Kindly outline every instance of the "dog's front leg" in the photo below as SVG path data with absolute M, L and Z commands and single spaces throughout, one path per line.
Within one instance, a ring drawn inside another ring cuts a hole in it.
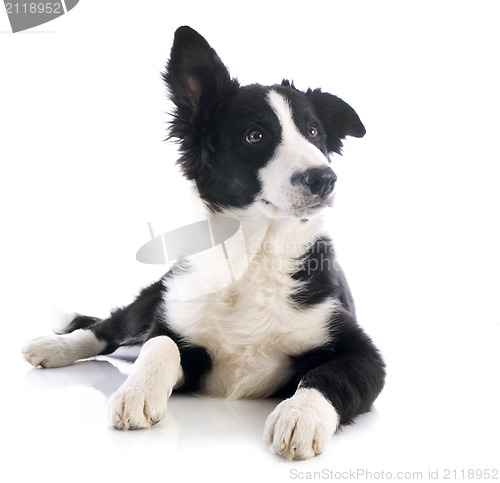
M 142 347 L 138 358 L 134 364 L 131 373 L 123 385 L 110 397 L 110 412 L 111 424 L 118 429 L 139 429 L 148 428 L 159 421 L 165 414 L 167 401 L 173 389 L 182 377 L 182 371 L 180 363 L 180 355 L 177 345 L 168 336 L 158 336 L 147 341 Z
M 269 416 L 265 426 L 264 439 L 274 452 L 288 459 L 308 459 L 322 453 L 331 437 L 339 426 L 339 417 L 333 405 L 316 389 L 299 387 L 292 397 L 281 402 Z
M 348 424 L 359 414 L 369 411 L 374 401 L 382 389 L 385 377 L 385 365 L 380 354 L 372 342 L 357 325 L 353 316 L 346 311 L 339 310 L 336 316 L 337 342 L 333 345 L 304 354 L 295 359 L 295 364 L 302 377 L 294 395 L 280 403 L 267 419 L 264 436 L 266 443 L 277 453 L 289 459 L 307 459 L 323 452 L 332 435 L 340 425 Z

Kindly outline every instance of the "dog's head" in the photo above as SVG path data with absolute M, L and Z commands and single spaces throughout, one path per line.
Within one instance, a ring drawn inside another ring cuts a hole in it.
M 189 27 L 182 27 L 177 30 L 164 79 L 175 107 L 170 135 L 180 141 L 181 158 L 179 162 L 186 177 L 196 182 L 201 197 L 215 211 L 244 207 L 256 203 L 266 215 L 276 218 L 289 217 L 307 218 L 319 212 L 321 208 L 331 205 L 336 176 L 330 166 L 329 152 L 341 153 L 342 139 L 348 136 L 363 137 L 365 129 L 355 111 L 341 99 L 318 89 L 301 92 L 285 79 L 281 84 L 268 87 L 256 84 L 243 86 L 233 79 L 219 57 L 203 37 Z

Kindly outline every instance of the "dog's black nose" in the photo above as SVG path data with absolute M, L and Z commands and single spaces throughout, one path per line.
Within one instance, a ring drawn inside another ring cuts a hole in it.
M 303 173 L 303 182 L 308 187 L 312 194 L 319 195 L 323 198 L 330 194 L 333 191 L 337 176 L 331 168 L 327 167 L 328 168 L 312 168 Z

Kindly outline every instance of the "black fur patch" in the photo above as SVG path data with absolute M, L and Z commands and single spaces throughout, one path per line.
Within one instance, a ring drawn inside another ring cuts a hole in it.
M 302 266 L 300 270 L 291 275 L 293 279 L 303 282 L 300 289 L 291 295 L 291 300 L 300 306 L 308 306 L 320 303 L 329 297 L 340 302 L 344 306 L 350 310 L 354 310 L 351 294 L 342 271 L 336 260 L 334 248 L 331 240 L 326 237 L 322 237 L 317 239 L 314 243 L 304 255 L 301 261 Z

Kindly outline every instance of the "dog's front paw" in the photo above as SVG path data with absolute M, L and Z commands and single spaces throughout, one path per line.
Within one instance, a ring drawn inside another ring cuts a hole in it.
M 318 391 L 314 389 L 298 389 L 294 396 L 281 402 L 269 416 L 265 426 L 264 437 L 265 441 L 274 452 L 288 459 L 308 459 L 322 453 L 331 437 L 338 427 L 339 419 L 337 412 L 328 400 Z
M 133 429 L 147 429 L 161 420 L 166 413 L 166 409 L 168 394 L 152 393 L 139 386 L 126 383 L 120 389 L 111 395 L 109 409 L 110 419 L 111 425 L 118 429 L 126 430 Z

